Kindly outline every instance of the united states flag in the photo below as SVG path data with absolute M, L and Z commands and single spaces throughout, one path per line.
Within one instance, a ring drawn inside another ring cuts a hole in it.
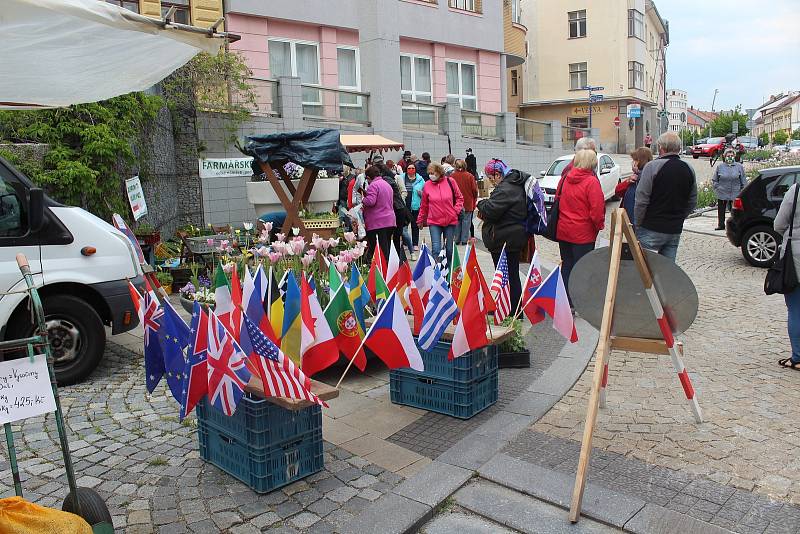
M 499 325 L 510 313 L 511 303 L 508 264 L 505 246 L 501 253 L 492 282 L 490 290 L 495 296 L 496 310 L 494 316 L 495 324 Z
M 285 357 L 278 347 L 261 331 L 255 323 L 245 316 L 244 320 L 247 332 L 250 339 L 253 352 L 250 359 L 255 365 L 262 383 L 265 394 L 274 397 L 281 397 L 307 401 L 327 407 L 328 405 L 311 391 L 311 381 L 289 358 Z

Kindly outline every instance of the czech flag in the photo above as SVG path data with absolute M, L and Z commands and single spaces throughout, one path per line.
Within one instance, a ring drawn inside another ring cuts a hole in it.
M 550 274 L 531 297 L 531 304 L 538 306 L 548 315 L 553 318 L 553 328 L 572 343 L 579 341 L 567 294 L 561 274 L 560 266 L 557 266 Z
M 392 291 L 388 299 L 376 317 L 365 338 L 365 345 L 377 355 L 390 369 L 403 368 L 409 367 L 418 371 L 424 371 L 424 365 L 410 328 L 402 305 L 396 291 Z

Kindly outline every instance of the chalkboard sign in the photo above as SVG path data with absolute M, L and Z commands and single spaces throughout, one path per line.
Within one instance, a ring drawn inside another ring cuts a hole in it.
M 0 363 L 0 425 L 55 411 L 55 401 L 50 381 L 46 357 L 45 355 L 35 355 L 32 361 L 27 357 Z

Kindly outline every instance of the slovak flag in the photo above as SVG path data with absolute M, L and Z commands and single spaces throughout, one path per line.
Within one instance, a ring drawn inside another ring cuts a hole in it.
M 392 291 L 386 302 L 382 307 L 365 337 L 365 346 L 371 350 L 391 369 L 409 367 L 418 371 L 424 371 L 424 365 L 410 328 L 402 305 L 396 291 Z
M 560 266 L 557 266 L 534 293 L 531 299 L 531 303 L 539 307 L 553 319 L 553 327 L 564 337 L 574 344 L 578 339 L 573 316 L 571 311 L 567 293 L 561 274 Z
M 234 413 L 238 404 L 251 377 L 251 373 L 246 366 L 247 356 L 213 311 L 210 310 L 208 324 L 208 345 L 207 352 L 208 392 L 211 404 L 229 416 Z
M 532 259 L 529 268 L 521 298 L 522 301 L 523 311 L 533 325 L 544 320 L 545 316 L 544 311 L 532 302 L 531 298 L 537 289 L 542 283 L 541 269 L 538 257 L 538 251 L 535 251 Z

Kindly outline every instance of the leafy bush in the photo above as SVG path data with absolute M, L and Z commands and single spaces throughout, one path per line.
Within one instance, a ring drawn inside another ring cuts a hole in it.
M 773 144 L 782 145 L 786 143 L 789 137 L 789 136 L 786 132 L 782 130 L 778 130 L 778 131 L 774 133 L 772 138 Z
M 760 149 L 747 152 L 742 156 L 742 161 L 761 161 L 773 158 L 773 151 L 769 150 Z
M 717 199 L 712 187 L 711 181 L 706 181 L 698 186 L 697 208 L 704 208 L 713 206 L 717 204 Z

